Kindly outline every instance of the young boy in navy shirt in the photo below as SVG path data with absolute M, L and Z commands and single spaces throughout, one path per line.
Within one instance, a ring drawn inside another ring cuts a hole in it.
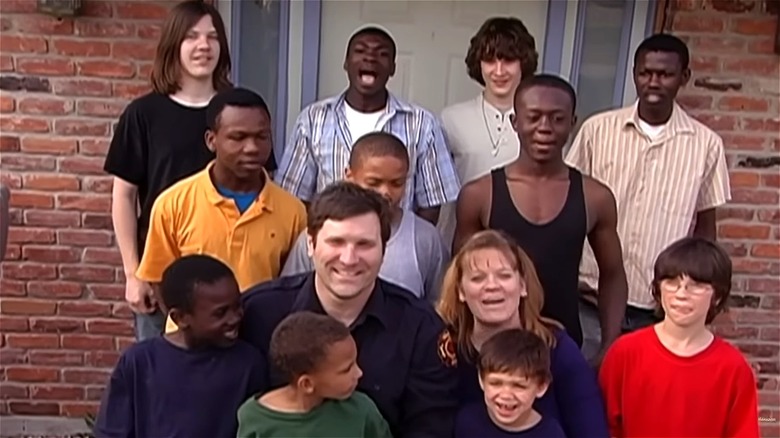
M 354 391 L 362 372 L 357 364 L 357 348 L 348 328 L 344 324 L 329 316 L 306 312 L 298 312 L 290 315 L 280 322 L 273 332 L 269 350 L 272 362 L 276 369 L 288 378 L 287 385 L 246 401 L 238 412 L 238 438 L 307 438 L 311 437 L 368 438 L 392 438 L 388 425 L 369 396 Z
M 457 413 L 454 438 L 565 438 L 565 434 L 559 423 L 554 418 L 541 416 L 533 407 L 534 401 L 544 395 L 551 381 L 549 349 L 540 337 L 529 331 L 518 329 L 510 329 L 498 333 L 485 342 L 480 350 L 478 365 L 479 380 L 484 393 L 484 401 L 467 404 Z
M 238 284 L 230 268 L 216 259 L 202 255 L 191 255 L 176 260 L 164 271 L 160 287 L 161 301 L 180 330 L 137 343 L 124 352 L 114 370 L 101 405 L 94 432 L 97 438 L 199 437 L 222 438 L 235 438 L 237 429 L 236 411 L 247 397 L 264 388 L 267 365 L 262 354 L 237 338 L 242 314 Z
M 715 243 L 704 238 L 688 237 L 677 241 L 661 252 L 655 263 L 651 291 L 663 320 L 659 323 L 622 336 L 610 347 L 601 365 L 599 378 L 605 400 L 611 436 L 616 438 L 631 437 L 720 437 L 759 438 L 759 426 L 756 382 L 752 369 L 739 350 L 712 333 L 707 327 L 725 308 L 730 293 L 732 277 L 732 263 L 726 251 Z

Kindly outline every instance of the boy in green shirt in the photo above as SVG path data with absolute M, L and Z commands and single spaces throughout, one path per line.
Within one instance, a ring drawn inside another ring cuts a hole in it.
M 270 344 L 270 358 L 275 369 L 287 375 L 289 384 L 248 400 L 238 410 L 238 438 L 294 438 L 325 437 L 356 438 L 365 437 L 392 438 L 388 425 L 371 399 L 364 394 L 354 391 L 362 374 L 357 364 L 357 348 L 348 328 L 331 317 L 310 312 L 296 312 L 285 318 L 274 330 Z

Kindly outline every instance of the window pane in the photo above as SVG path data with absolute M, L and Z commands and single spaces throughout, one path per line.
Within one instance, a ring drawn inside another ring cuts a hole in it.
M 280 29 L 280 2 L 263 0 L 234 0 L 235 6 L 239 8 L 238 14 L 240 38 L 238 53 L 232 53 L 233 60 L 238 62 L 238 81 L 240 85 L 251 89 L 259 93 L 265 100 L 270 107 L 272 119 L 276 121 L 278 68 Z
M 593 114 L 613 107 L 615 86 L 618 69 L 624 66 L 618 66 L 620 55 L 621 43 L 624 27 L 630 25 L 624 22 L 626 10 L 629 6 L 628 2 L 624 0 L 590 0 L 583 3 L 585 12 L 582 35 L 582 44 L 579 69 L 577 76 L 578 112 L 581 121 Z M 624 87 L 620 83 L 620 90 Z

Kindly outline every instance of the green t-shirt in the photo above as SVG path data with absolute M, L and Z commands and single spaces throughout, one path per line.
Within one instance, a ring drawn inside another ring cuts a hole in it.
M 339 401 L 327 399 L 319 406 L 307 413 L 289 413 L 274 411 L 258 403 L 257 397 L 250 398 L 238 409 L 238 438 L 356 438 L 392 438 L 388 425 L 371 399 L 363 393 L 355 392 L 349 399 Z

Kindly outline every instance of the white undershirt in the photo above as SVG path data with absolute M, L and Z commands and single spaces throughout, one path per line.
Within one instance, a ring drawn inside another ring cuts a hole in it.
M 380 111 L 369 113 L 365 113 L 357 111 L 348 104 L 345 105 L 347 122 L 351 137 L 353 143 L 364 135 L 381 129 L 380 120 L 385 112 L 384 108 Z
M 661 135 L 666 128 L 666 124 L 658 125 L 651 125 L 640 119 L 639 119 L 638 123 L 641 130 L 652 140 L 657 140 Z
M 167 96 L 175 102 L 183 106 L 193 108 L 204 108 L 208 106 L 210 100 L 202 102 L 195 102 L 187 101 L 178 97 L 171 95 Z

